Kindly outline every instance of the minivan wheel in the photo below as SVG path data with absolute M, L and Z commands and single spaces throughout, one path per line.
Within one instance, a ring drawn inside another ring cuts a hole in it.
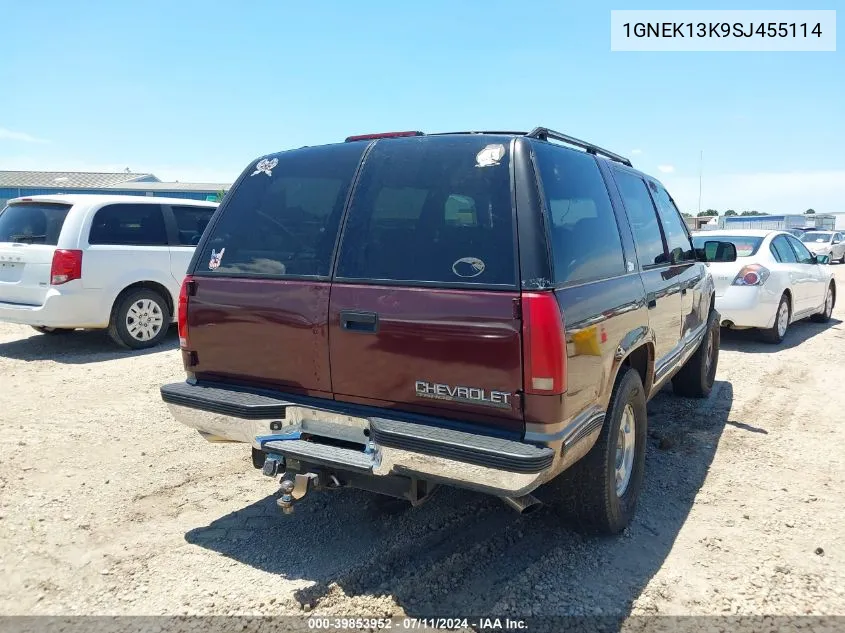
M 135 289 L 128 292 L 118 300 L 113 311 L 109 327 L 109 334 L 113 340 L 122 346 L 134 349 L 142 349 L 152 347 L 160 344 L 167 334 L 171 318 L 170 311 L 166 302 L 157 292 L 147 289 Z
M 788 296 L 785 294 L 782 296 L 777 309 L 773 326 L 771 328 L 760 330 L 761 339 L 767 343 L 778 344 L 782 342 L 786 334 L 791 316 L 791 308 Z
M 599 437 L 589 453 L 560 476 L 559 490 L 563 497 L 561 508 L 584 532 L 608 535 L 618 534 L 628 526 L 634 515 L 643 480 L 647 433 L 647 420 L 645 392 L 638 372 L 629 368 L 622 370 L 616 382 L 607 415 Z
M 42 334 L 56 335 L 69 333 L 75 330 L 71 328 L 58 328 L 43 326 L 31 326 L 34 330 Z
M 711 393 L 718 363 L 720 344 L 720 317 L 717 311 L 711 310 L 708 319 L 704 337 L 697 350 L 672 379 L 673 390 L 675 394 L 686 397 L 705 398 Z

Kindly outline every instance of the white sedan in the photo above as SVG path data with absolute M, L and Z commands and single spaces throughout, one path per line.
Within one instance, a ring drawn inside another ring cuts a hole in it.
M 695 248 L 718 248 L 719 242 L 732 242 L 736 248 L 737 256 L 735 263 L 713 262 L 709 264 L 716 288 L 716 307 L 720 314 L 722 326 L 736 329 L 759 328 L 765 341 L 776 343 L 782 342 L 790 323 L 809 317 L 819 321 L 828 321 L 836 300 L 836 286 L 828 256 L 812 254 L 796 236 L 783 231 L 747 230 L 714 230 L 694 233 Z
M 845 237 L 841 232 L 818 230 L 811 230 L 802 233 L 799 238 L 811 252 L 817 255 L 828 255 L 831 261 L 836 261 L 845 265 Z

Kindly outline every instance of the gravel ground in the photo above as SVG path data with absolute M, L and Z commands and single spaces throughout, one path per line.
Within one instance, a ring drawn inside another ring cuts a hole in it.
M 766 346 L 747 334 L 724 333 L 716 388 L 707 401 L 682 400 L 663 392 L 649 404 L 650 430 L 646 482 L 636 521 L 619 539 L 587 538 L 568 528 L 549 507 L 522 518 L 493 498 L 447 489 L 419 509 L 391 514 L 375 511 L 368 493 L 341 491 L 310 495 L 292 516 L 282 516 L 274 506 L 277 483 L 254 470 L 244 445 L 212 445 L 172 420 L 158 395 L 159 384 L 183 378 L 174 332 L 166 345 L 151 353 L 117 352 L 104 333 L 82 332 L 58 336 L 39 335 L 25 327 L 0 324 L 0 614 L 219 614 L 454 615 L 651 615 L 845 614 L 845 503 L 845 429 L 841 416 L 845 378 L 845 302 L 838 304 L 830 324 L 795 323 L 781 347 Z M 845 265 L 836 268 L 840 288 L 845 290 Z

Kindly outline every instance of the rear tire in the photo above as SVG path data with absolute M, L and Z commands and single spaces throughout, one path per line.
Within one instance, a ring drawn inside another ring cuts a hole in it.
M 704 337 L 694 355 L 688 359 L 672 380 L 673 391 L 677 395 L 686 397 L 705 398 L 710 395 L 714 382 L 718 363 L 720 343 L 720 317 L 717 311 L 711 310 L 708 318 Z
M 760 331 L 760 337 L 765 342 L 773 344 L 778 344 L 782 342 L 787 332 L 791 315 L 791 305 L 788 297 L 785 293 L 781 298 L 776 312 L 774 324 L 771 328 L 765 329 Z M 785 311 L 785 322 L 784 319 L 784 309 Z
M 825 302 L 821 312 L 816 314 L 812 315 L 811 319 L 816 322 L 825 323 L 829 321 L 831 317 L 836 298 L 836 292 L 834 283 L 832 281 L 829 285 L 825 298 Z
M 607 415 L 598 439 L 588 454 L 561 475 L 556 483 L 563 498 L 561 508 L 583 531 L 596 534 L 613 535 L 623 531 L 630 523 L 634 515 L 643 480 L 647 432 L 646 393 L 637 370 L 628 368 L 622 370 L 616 382 Z
M 121 346 L 132 349 L 146 349 L 160 344 L 167 335 L 170 324 L 171 316 L 167 302 L 159 293 L 145 288 L 129 290 L 117 300 L 112 314 L 108 332 L 112 339 Z
M 42 334 L 53 335 L 66 334 L 75 331 L 71 328 L 56 328 L 44 326 L 31 326 L 34 330 Z

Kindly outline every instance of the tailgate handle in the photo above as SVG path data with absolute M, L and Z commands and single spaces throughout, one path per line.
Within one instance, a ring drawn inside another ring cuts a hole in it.
M 341 328 L 345 330 L 354 332 L 371 333 L 377 332 L 378 326 L 378 314 L 373 312 L 340 311 L 340 320 Z

